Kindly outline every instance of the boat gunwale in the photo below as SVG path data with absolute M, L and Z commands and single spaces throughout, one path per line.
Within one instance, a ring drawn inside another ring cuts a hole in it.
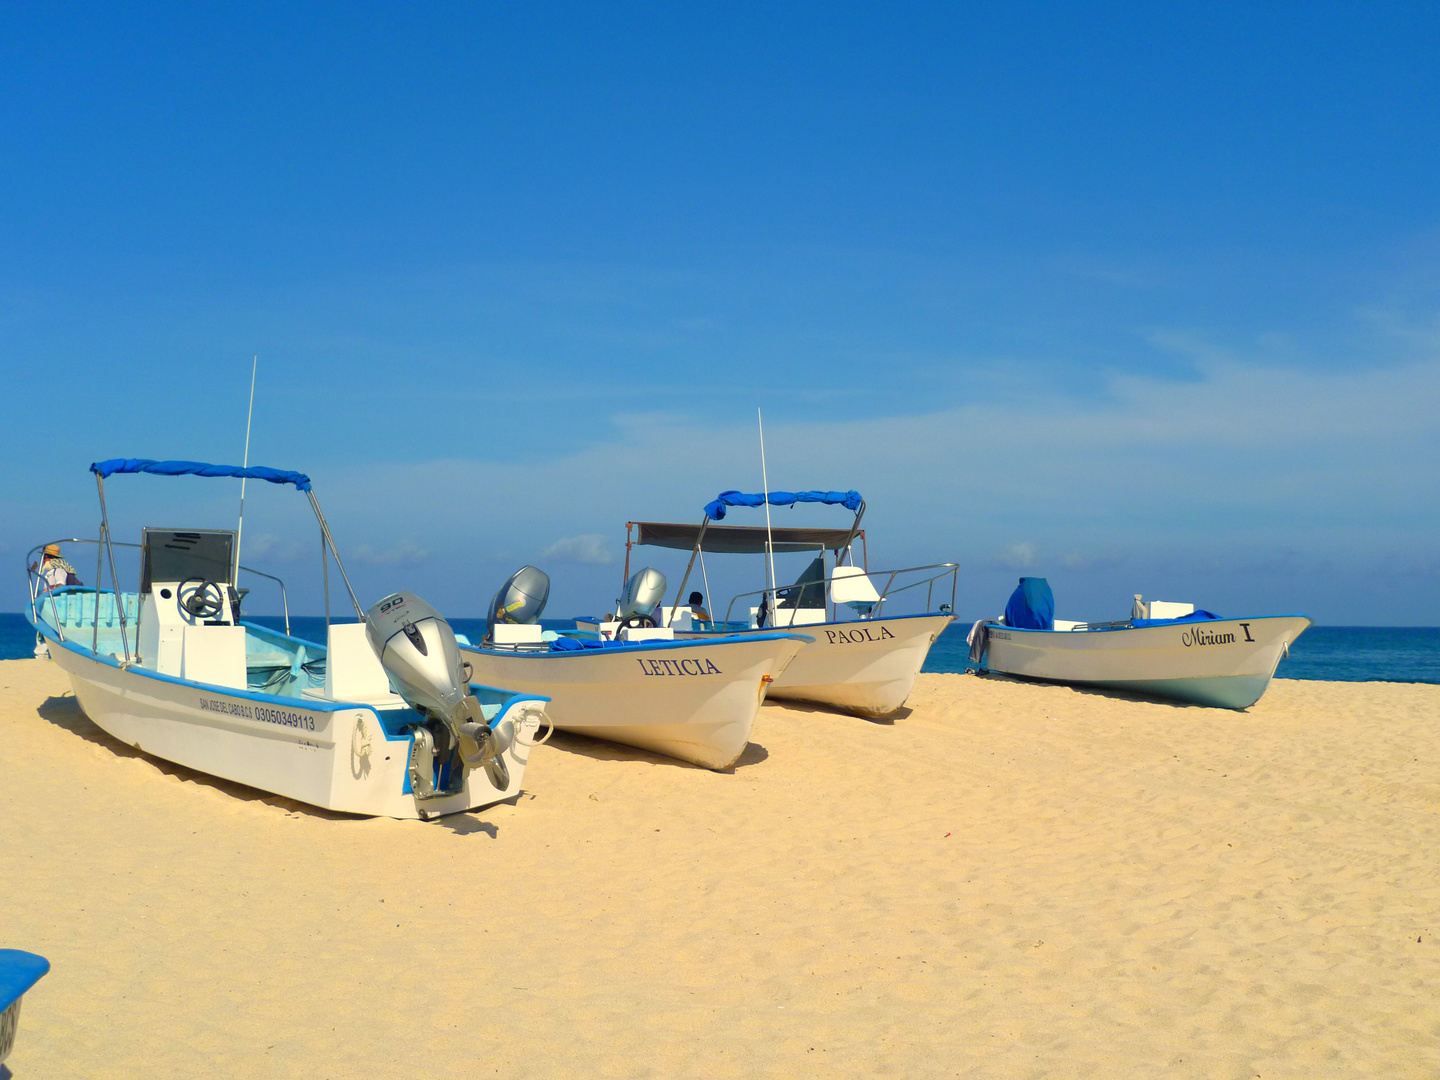
M 677 638 L 673 640 L 662 640 L 608 643 L 601 649 L 558 650 L 531 648 L 498 648 L 494 646 L 460 645 L 461 651 L 501 657 L 522 656 L 528 658 L 576 657 L 615 654 L 622 654 L 699 646 L 705 643 L 703 639 Z M 718 644 L 737 644 L 794 639 L 808 645 L 816 641 L 813 636 L 802 633 L 777 630 L 751 633 L 717 632 L 713 636 L 726 639 Z
M 336 712 L 352 709 L 368 709 L 378 717 L 380 713 L 400 710 L 383 710 L 370 703 L 281 696 L 190 680 L 154 671 L 135 663 L 125 665 L 113 657 L 94 653 L 91 649 L 60 639 L 51 625 L 26 614 L 27 620 L 49 644 L 58 644 L 81 657 L 121 671 L 136 674 L 162 682 L 211 691 L 227 696 L 268 704 L 326 712 Z M 516 704 L 527 701 L 550 702 L 550 697 L 527 693 L 471 682 L 468 686 L 507 695 L 498 715 L 503 715 Z M 391 736 L 386 733 L 387 742 L 406 739 L 409 735 Z M 305 645 L 317 645 L 304 639 L 290 638 Z
M 1305 619 L 1312 627 L 1315 623 L 1308 615 L 1297 613 L 1270 615 L 1250 615 L 1212 619 L 1186 621 L 1179 619 L 1158 625 L 1140 626 L 1097 626 L 1083 630 L 1047 630 L 1017 627 L 991 619 L 983 621 L 984 627 L 1029 634 L 1053 635 L 1063 637 L 1076 636 L 1092 633 L 1113 633 L 1130 631 L 1165 630 L 1177 627 L 1208 626 L 1234 622 L 1252 622 L 1275 619 Z
M 797 628 L 796 636 L 809 636 L 803 630 L 837 627 L 852 627 L 878 624 L 890 621 L 931 618 L 944 618 L 954 622 L 957 617 L 952 613 L 933 611 L 899 615 L 884 615 L 874 618 L 838 620 L 815 623 L 806 623 Z M 677 632 L 698 637 L 739 637 L 753 631 L 703 630 L 682 630 Z

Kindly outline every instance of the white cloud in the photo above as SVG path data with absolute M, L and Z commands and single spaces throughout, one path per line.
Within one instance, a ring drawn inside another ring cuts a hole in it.
M 354 562 L 374 565 L 397 565 L 419 563 L 430 557 L 429 551 L 408 540 L 403 540 L 387 548 L 377 550 L 368 544 L 362 544 L 356 547 L 350 557 Z
M 1005 552 L 1008 567 L 1054 576 L 1065 570 L 1092 575 L 1125 566 L 1166 565 L 1165 583 L 1186 572 L 1222 586 L 1269 580 L 1250 568 L 1256 557 L 1287 551 L 1285 566 L 1392 562 L 1433 549 L 1440 504 L 1417 494 L 1440 490 L 1440 359 L 1360 369 L 1319 370 L 1241 362 L 1173 336 L 1168 342 L 1197 356 L 1191 379 L 1116 377 L 1102 395 L 1075 395 L 1037 379 L 1026 397 L 976 402 L 946 411 L 868 419 L 772 420 L 765 429 L 770 480 L 774 489 L 855 488 L 865 494 L 869 564 L 883 568 L 962 559 L 979 579 L 1000 572 L 995 560 Z M 376 538 L 370 508 L 381 502 L 395 521 L 435 520 L 434 492 L 448 492 L 442 526 L 419 535 L 453 566 L 445 587 L 472 588 L 465 559 L 488 564 L 491 551 L 541 551 L 584 582 L 585 561 L 620 546 L 626 520 L 699 522 L 705 502 L 724 489 L 760 490 L 759 454 L 750 416 L 716 424 L 674 415 L 632 415 L 611 419 L 606 436 L 574 451 L 507 461 L 456 459 L 374 465 L 325 476 L 326 505 L 337 535 Z M 829 506 L 774 510 L 774 524 L 846 524 L 845 514 Z M 736 509 L 726 523 L 761 524 L 764 514 Z M 1125 575 L 1124 593 L 1150 587 Z
M 598 534 L 584 534 L 578 536 L 560 539 L 544 550 L 541 555 L 542 559 L 586 565 L 611 565 L 615 560 L 615 556 L 606 543 L 604 537 Z
M 1285 541 L 1315 550 L 1416 544 L 1440 522 L 1434 501 L 1415 498 L 1440 484 L 1440 361 L 1363 371 L 1313 372 L 1211 359 L 1200 364 L 1200 377 L 1186 382 L 1130 376 L 1114 379 L 1104 397 L 1073 397 L 1039 385 L 1024 402 L 986 402 L 937 413 L 863 420 L 775 422 L 766 429 L 771 485 L 776 488 L 857 488 L 866 496 L 871 559 L 938 558 L 1003 548 L 1019 530 L 1038 551 L 1147 550 L 1155 539 L 1212 548 Z M 433 491 L 454 492 L 446 531 L 480 552 L 545 543 L 544 534 L 568 536 L 545 553 L 551 558 L 594 558 L 603 536 L 619 542 L 625 520 L 699 521 L 704 503 L 724 488 L 760 489 L 755 433 L 749 424 L 707 425 L 672 416 L 633 415 L 615 420 L 618 436 L 557 457 L 510 462 L 452 460 L 373 466 L 363 475 L 329 477 L 330 504 L 364 507 L 381 498 L 399 518 L 424 518 L 434 512 Z M 833 508 L 774 511 L 775 524 L 833 521 Z M 359 517 L 342 535 L 365 531 Z
M 1106 569 L 1116 567 L 1124 561 L 1124 557 L 1118 553 L 1112 552 L 1093 554 L 1080 551 L 1071 551 L 1062 556 L 1059 564 L 1068 570 L 1085 570 Z
M 1036 565 L 1037 557 L 1037 545 L 1030 542 L 1017 542 L 1009 545 L 1001 552 L 998 561 L 1002 567 L 1014 570 L 1023 570 L 1028 569 Z

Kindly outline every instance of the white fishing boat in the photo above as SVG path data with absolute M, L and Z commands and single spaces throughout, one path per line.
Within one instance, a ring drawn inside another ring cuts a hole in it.
M 677 640 L 674 630 L 656 626 L 653 614 L 664 594 L 664 578 L 638 576 L 628 583 L 614 635 L 565 635 L 544 631 L 539 621 L 549 594 L 549 578 L 534 567 L 524 567 L 504 584 L 489 608 L 485 641 L 477 645 L 461 643 L 461 654 L 477 679 L 547 696 L 547 716 L 558 729 L 641 748 L 712 769 L 725 769 L 735 764 L 746 747 L 760 703 L 811 638 L 787 631 L 758 632 L 702 641 Z
M 980 669 L 1045 681 L 1121 690 L 1159 698 L 1232 709 L 1247 709 L 1263 696 L 1283 655 L 1312 621 L 1304 615 L 1284 615 L 1223 618 L 1186 604 L 1134 599 L 1131 619 L 1096 624 L 1055 620 L 1052 593 L 1044 578 L 1022 578 L 1001 619 L 978 621 L 970 632 L 971 659 Z
M 307 476 L 271 468 L 114 458 L 94 465 L 102 512 L 96 587 L 49 587 L 32 573 L 30 618 L 53 660 L 68 674 L 80 706 L 97 726 L 125 744 L 186 767 L 329 810 L 401 818 L 428 818 L 489 805 L 518 794 L 528 756 L 544 717 L 544 697 L 467 684 L 453 631 L 427 604 L 408 593 L 392 594 L 364 612 L 355 596 Z M 105 478 L 124 473 L 246 478 L 293 486 L 306 494 L 319 526 L 325 580 L 327 640 L 323 647 L 242 619 L 235 531 L 145 529 L 142 534 L 138 591 L 119 591 L 113 542 L 105 502 Z M 333 557 L 359 622 L 330 622 L 328 580 Z M 101 589 L 101 570 L 108 565 L 112 589 Z
M 861 524 L 866 504 L 854 490 L 756 493 L 724 492 L 707 506 L 699 525 L 650 522 L 627 522 L 625 573 L 628 577 L 632 548 L 649 546 L 692 552 L 674 602 L 660 620 L 682 640 L 712 640 L 763 629 L 795 629 L 812 639 L 768 690 L 771 697 L 812 702 L 866 718 L 890 718 L 905 705 L 932 644 L 952 620 L 958 567 L 951 563 L 869 572 L 867 546 Z M 697 563 L 709 593 L 705 554 L 765 555 L 768 587 L 734 597 L 719 620 L 700 618 L 693 604 L 679 604 Z M 847 529 L 720 525 L 729 506 L 792 506 L 798 503 L 841 505 L 856 515 Z M 814 557 L 793 584 L 775 585 L 774 554 L 809 553 Z M 614 617 L 578 624 L 603 636 L 613 636 L 620 623 Z M 893 614 L 887 610 L 922 595 L 926 598 L 920 612 Z M 941 600 L 947 580 L 951 591 L 947 602 Z M 861 550 L 861 565 L 855 565 L 855 547 Z

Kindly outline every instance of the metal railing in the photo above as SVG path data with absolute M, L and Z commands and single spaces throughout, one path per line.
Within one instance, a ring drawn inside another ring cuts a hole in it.
M 102 541 L 95 539 L 71 537 L 48 541 L 34 546 L 26 553 L 25 560 L 32 618 L 39 622 L 39 614 L 36 605 L 43 593 L 50 591 L 53 587 L 44 583 L 39 573 L 39 563 L 31 561 L 48 545 L 79 544 L 101 545 Z M 290 636 L 290 622 L 288 610 L 288 592 L 284 582 L 281 578 L 241 565 L 239 570 L 276 582 L 281 592 L 286 635 Z M 99 595 L 103 592 L 111 592 L 115 595 L 117 607 L 123 603 L 118 587 L 111 590 L 90 589 L 96 593 L 96 622 L 99 618 Z M 142 545 L 124 542 L 111 542 L 111 546 L 141 550 Z M 55 629 L 62 642 L 66 640 L 63 627 L 59 626 L 57 617 Z M 138 630 L 137 626 L 137 649 L 138 653 Z
M 936 611 L 934 604 L 935 583 L 947 577 L 951 579 L 951 599 L 948 605 L 940 605 L 939 613 L 953 613 L 958 587 L 958 563 L 948 562 L 887 571 L 875 571 L 866 575 L 873 583 L 877 578 L 887 575 L 884 588 L 876 589 L 879 598 L 870 611 L 858 617 L 860 621 L 882 618 L 884 605 L 891 597 L 923 586 L 927 587 L 926 612 Z M 783 599 L 776 595 L 783 592 L 798 591 L 817 586 L 825 587 L 827 593 L 836 580 L 833 573 L 829 577 L 810 582 L 798 582 L 740 594 L 732 598 L 727 608 L 724 622 L 714 625 L 718 627 L 730 627 L 734 606 L 740 601 L 755 597 L 770 598 L 770 612 L 778 610 L 796 611 L 809 609 L 785 606 Z M 919 573 L 936 569 L 940 573 L 894 588 L 895 578 L 905 574 Z M 827 600 L 828 621 L 837 621 L 839 605 Z M 786 629 L 772 623 L 765 629 Z M 854 577 L 841 576 L 840 581 L 853 581 Z

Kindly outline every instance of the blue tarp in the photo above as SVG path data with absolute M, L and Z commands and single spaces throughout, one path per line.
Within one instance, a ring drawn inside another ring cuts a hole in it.
M 768 503 L 773 506 L 792 506 L 798 503 L 821 503 L 831 505 L 841 505 L 852 511 L 857 511 L 863 501 L 860 494 L 853 489 L 845 492 L 812 490 L 803 492 L 774 491 L 768 492 Z M 725 491 L 705 507 L 706 516 L 715 521 L 723 520 L 728 506 L 762 507 L 767 500 L 764 493 L 744 493 L 737 491 Z
M 177 460 L 161 461 L 146 459 L 121 459 L 117 458 L 91 464 L 90 470 L 103 478 L 119 473 L 149 473 L 161 475 L 195 475 L 209 477 L 226 477 L 256 479 L 278 484 L 293 484 L 299 491 L 311 491 L 311 479 L 302 473 L 259 466 L 246 467 Z
M 564 652 L 611 648 L 627 644 L 629 643 L 602 639 L 580 639 L 561 636 L 550 643 L 550 652 Z
M 1050 631 L 1054 629 L 1054 603 L 1052 591 L 1045 578 L 1022 577 L 1007 603 L 1005 620 L 1008 625 L 1017 628 Z
M 1205 610 L 1196 610 L 1190 614 L 1173 618 L 1145 619 L 1131 619 L 1131 628 L 1141 628 L 1204 621 L 1212 621 L 1221 619 L 1222 617 Z

